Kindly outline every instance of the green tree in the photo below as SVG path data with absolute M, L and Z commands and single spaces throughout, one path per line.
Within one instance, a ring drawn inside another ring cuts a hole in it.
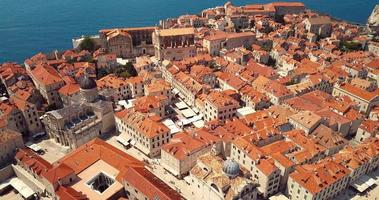
M 107 75 L 108 73 L 108 71 L 104 68 L 101 68 L 97 69 L 97 78 L 99 79 Z
M 79 46 L 80 50 L 87 50 L 91 52 L 93 52 L 95 50 L 96 46 L 95 41 L 89 37 L 85 37 L 82 42 L 81 42 Z
M 118 75 L 121 77 L 126 78 L 128 78 L 132 76 L 126 71 L 122 72 Z
M 137 76 L 138 74 L 136 70 L 131 62 L 129 62 L 124 65 L 121 65 L 114 69 L 113 72 L 116 76 L 127 78 Z
M 115 68 L 113 72 L 115 74 L 118 76 L 121 76 L 119 75 L 125 71 L 125 70 L 123 66 L 118 66 L 120 67 Z
M 344 41 L 346 42 L 342 42 L 340 48 L 342 51 L 346 51 L 348 52 L 353 51 L 357 51 L 362 50 L 362 45 L 360 43 L 351 41 Z
M 136 70 L 131 62 L 129 62 L 124 65 L 126 66 L 124 66 L 129 75 L 134 77 L 135 76 L 139 75 L 138 74 Z

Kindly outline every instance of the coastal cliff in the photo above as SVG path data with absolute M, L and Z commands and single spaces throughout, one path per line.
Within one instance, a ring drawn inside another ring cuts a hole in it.
M 371 14 L 368 19 L 367 26 L 370 32 L 375 35 L 379 35 L 379 4 L 377 4 L 373 10 Z

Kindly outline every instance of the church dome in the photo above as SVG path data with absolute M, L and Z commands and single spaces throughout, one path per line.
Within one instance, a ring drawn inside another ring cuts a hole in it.
M 240 168 L 238 163 L 232 160 L 226 160 L 223 165 L 223 172 L 229 177 L 233 178 L 237 176 L 240 172 Z
M 81 89 L 87 89 L 85 90 L 92 89 L 93 89 L 97 87 L 96 82 L 95 80 L 87 75 L 83 75 L 79 80 L 79 85 Z

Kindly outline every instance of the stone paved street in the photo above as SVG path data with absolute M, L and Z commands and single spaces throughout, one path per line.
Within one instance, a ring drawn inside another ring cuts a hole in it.
M 69 153 L 70 149 L 66 147 L 64 147 L 56 143 L 51 139 L 45 139 L 34 143 L 40 146 L 45 152 L 45 154 L 41 155 L 44 159 L 51 163 L 55 162 L 56 161 L 64 156 L 68 153 Z

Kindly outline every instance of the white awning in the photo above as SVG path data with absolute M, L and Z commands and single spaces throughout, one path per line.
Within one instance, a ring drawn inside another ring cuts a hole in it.
M 200 112 L 198 108 L 194 107 L 193 110 L 194 112 L 198 114 Z
M 182 93 L 178 93 L 179 97 L 183 99 L 184 99 L 184 95 Z
M 130 142 L 130 144 L 134 146 L 136 143 L 136 141 L 132 139 Z
M 187 104 L 181 101 L 177 103 L 175 103 L 175 106 L 180 110 L 187 108 L 188 108 Z
M 179 92 L 175 87 L 172 91 L 174 95 L 178 94 Z
M 167 126 L 175 125 L 175 123 L 170 119 L 168 118 L 164 120 L 163 119 L 162 123 Z
M 363 175 L 357 179 L 352 183 L 350 185 L 356 189 L 360 192 L 363 192 L 368 189 L 368 188 L 376 183 L 376 181 L 372 178 L 366 175 Z
M 199 120 L 194 122 L 193 123 L 196 128 L 200 128 L 204 127 L 204 121 L 203 120 Z
M 180 126 L 184 126 L 187 125 L 191 123 L 191 121 L 187 119 L 182 119 L 176 123 Z
M 181 129 L 170 119 L 164 119 L 166 120 L 162 121 L 163 124 L 170 129 L 170 134 L 174 134 L 181 131 Z
M 41 149 L 43 148 L 36 144 L 32 144 L 28 146 L 29 148 L 36 152 L 43 150 Z
M 197 121 L 202 120 L 202 114 L 198 115 L 197 115 L 191 118 L 192 123 L 193 122 Z
M 279 193 L 275 195 L 274 195 L 269 198 L 269 200 L 288 200 L 288 198 L 284 195 L 280 193 Z
M 190 118 L 196 115 L 196 113 L 192 111 L 192 110 L 188 108 L 188 109 L 183 110 L 181 111 L 184 117 L 189 118 Z
M 125 138 L 121 136 L 117 136 L 116 139 L 118 142 L 125 146 L 128 146 L 130 144 Z
M 26 185 L 23 181 L 16 177 L 14 178 L 12 178 L 1 184 L 0 185 L 0 190 L 4 189 L 5 188 L 10 185 L 21 194 L 24 199 L 27 199 L 34 195 L 35 193 L 31 188 Z
M 125 107 L 127 106 L 127 101 L 125 100 L 121 100 L 117 102 L 119 103 L 118 104 Z

